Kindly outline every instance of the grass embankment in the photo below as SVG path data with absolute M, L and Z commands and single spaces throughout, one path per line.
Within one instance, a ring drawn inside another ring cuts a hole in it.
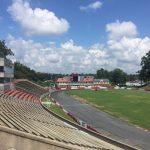
M 67 114 L 58 106 L 53 102 L 52 101 L 50 98 L 50 97 L 47 96 L 42 99 L 42 104 L 48 108 L 49 110 L 62 117 L 73 122 L 75 121 L 69 116 L 67 115 L 69 114 Z
M 105 111 L 115 116 L 123 119 L 127 121 L 147 129 L 150 130 L 150 93 L 142 92 L 138 91 L 126 90 L 110 90 L 106 91 L 102 90 L 98 91 L 86 90 L 73 90 L 71 91 L 66 91 L 66 93 L 77 98 L 78 99 L 82 101 L 86 101 L 86 102 L 96 106 L 101 110 Z

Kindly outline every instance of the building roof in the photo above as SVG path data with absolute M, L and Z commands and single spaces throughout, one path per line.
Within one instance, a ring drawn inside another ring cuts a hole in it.
M 93 82 L 94 81 L 94 77 L 92 76 L 85 76 L 83 80 L 83 82 Z
M 61 77 L 63 78 L 59 78 L 58 77 L 57 82 L 61 82 L 59 83 L 64 82 L 70 82 L 70 77 Z
M 94 82 L 109 82 L 109 79 L 94 79 Z

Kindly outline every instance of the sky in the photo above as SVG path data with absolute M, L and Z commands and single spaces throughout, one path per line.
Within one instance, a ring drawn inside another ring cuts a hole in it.
M 11 58 L 14 61 L 19 61 L 24 64 L 37 71 L 43 72 L 54 73 L 96 73 L 96 70 L 103 68 L 108 70 L 112 70 L 116 68 L 122 69 L 129 74 L 130 73 L 136 73 L 141 67 L 140 65 L 141 59 L 150 49 L 150 29 L 149 31 L 150 23 L 150 0 L 60 0 L 0 0 L 0 40 L 5 40 L 7 47 L 11 48 L 15 55 L 15 56 Z

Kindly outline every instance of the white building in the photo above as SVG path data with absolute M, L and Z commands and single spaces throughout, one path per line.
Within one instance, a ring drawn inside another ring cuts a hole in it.
M 142 81 L 135 80 L 137 81 L 126 82 L 126 86 L 133 87 L 137 87 L 145 84 L 140 82 Z
M 13 63 L 9 60 L 5 58 L 0 58 L 0 91 L 2 91 L 10 89 L 11 85 L 11 82 L 14 77 L 14 67 Z
M 94 79 L 94 85 L 101 85 L 99 86 L 103 85 L 107 85 L 110 84 L 110 83 L 108 79 Z

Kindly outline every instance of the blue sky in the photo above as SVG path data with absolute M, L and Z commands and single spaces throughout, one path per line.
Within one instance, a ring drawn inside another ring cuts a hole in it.
M 129 73 L 134 73 L 140 69 L 140 61 L 142 56 L 146 54 L 150 49 L 150 29 L 149 31 L 150 23 L 149 19 L 150 9 L 150 0 L 72 0 L 26 0 L 1 0 L 0 11 L 0 24 L 1 30 L 0 35 L 0 39 L 5 39 L 8 46 L 12 49 L 15 54 L 15 58 L 11 58 L 21 62 L 38 71 L 57 73 L 73 73 L 71 72 L 95 73 L 97 69 L 102 67 L 106 69 L 111 70 L 117 67 L 122 69 Z

